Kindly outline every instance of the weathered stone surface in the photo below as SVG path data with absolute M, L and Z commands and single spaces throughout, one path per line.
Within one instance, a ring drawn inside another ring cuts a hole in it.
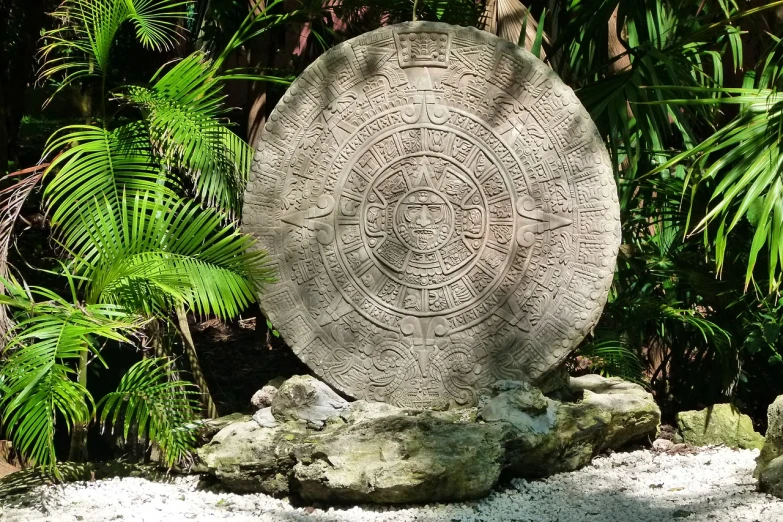
M 317 428 L 323 427 L 327 419 L 337 416 L 348 407 L 348 402 L 341 397 L 325 384 L 311 376 L 294 376 L 283 383 L 272 401 L 271 412 L 278 421 L 292 421 L 301 420 Z
M 536 388 L 525 382 L 502 381 L 491 387 L 490 395 L 479 411 L 469 408 L 438 412 L 396 408 L 387 404 L 357 401 L 325 420 L 322 429 L 308 428 L 304 420 L 281 422 L 271 428 L 261 428 L 256 421 L 243 422 L 227 427 L 199 452 L 205 467 L 232 489 L 240 491 L 258 491 L 279 495 L 294 494 L 309 502 L 343 503 L 347 502 L 398 503 L 464 500 L 486 495 L 496 483 L 502 470 L 514 476 L 538 477 L 579 468 L 604 448 L 616 449 L 632 438 L 655 432 L 660 416 L 649 395 L 641 396 L 637 388 L 624 386 L 616 381 L 594 381 L 596 393 L 584 389 L 585 399 L 574 403 L 565 403 L 547 398 Z M 612 397 L 605 401 L 596 397 Z
M 776 399 L 768 408 L 767 416 L 768 418 L 768 424 L 764 443 L 757 461 L 757 472 L 764 467 L 770 462 L 778 457 L 783 455 L 783 395 L 779 395 Z
M 607 395 L 631 395 L 646 399 L 651 399 L 651 395 L 641 385 L 630 382 L 617 377 L 611 377 L 607 378 L 597 374 L 589 374 L 577 377 L 569 377 L 569 386 L 573 392 L 582 392 L 589 391 L 593 393 Z
M 573 403 L 560 402 L 544 397 L 540 391 L 525 383 L 499 383 L 504 390 L 485 404 L 479 413 L 479 418 L 489 422 L 508 422 L 514 430 L 507 443 L 507 467 L 516 475 L 532 477 L 577 469 L 587 464 L 600 451 L 610 448 L 615 449 L 632 440 L 654 434 L 660 421 L 660 411 L 650 395 L 642 387 L 616 379 L 608 379 L 598 376 L 589 376 L 585 378 L 573 378 L 570 382 L 572 392 L 585 394 L 581 401 Z
M 660 411 L 651 394 L 638 384 L 628 382 L 618 378 L 605 378 L 594 374 L 569 379 L 572 391 L 583 393 L 581 404 L 596 406 L 601 410 L 610 413 L 612 417 L 608 425 L 607 432 L 603 437 L 604 448 L 622 446 L 628 442 L 647 436 L 654 436 L 660 420 Z
M 199 439 L 203 442 L 207 442 L 210 440 L 219 432 L 224 428 L 234 423 L 247 421 L 251 419 L 251 416 L 240 413 L 233 413 L 231 414 L 213 419 L 206 419 L 198 433 Z
M 242 492 L 259 492 L 279 496 L 287 495 L 289 491 L 289 476 L 296 462 L 294 451 L 298 444 L 304 440 L 306 433 L 304 426 L 292 423 L 274 428 L 262 428 L 257 422 L 252 420 L 233 424 L 225 428 L 213 438 L 211 442 L 198 450 L 199 457 L 206 469 L 233 491 Z
M 751 418 L 739 412 L 730 404 L 719 404 L 700 410 L 683 411 L 676 415 L 677 426 L 683 442 L 697 446 L 716 445 L 722 444 L 730 447 L 748 449 L 760 449 L 764 443 L 764 437 L 758 433 L 754 431 Z
M 781 498 L 783 498 L 783 456 L 779 456 L 767 463 L 759 472 L 759 490 Z
M 273 428 L 277 426 L 278 422 L 273 415 L 270 407 L 266 407 L 259 410 L 254 414 L 252 418 L 259 426 L 266 428 Z
M 768 408 L 768 425 L 764 443 L 758 458 L 754 476 L 759 479 L 759 489 L 763 491 L 783 498 L 783 395 L 779 395 Z
M 278 388 L 270 385 L 266 385 L 251 396 L 251 405 L 258 409 L 265 408 L 271 406 L 272 402 L 278 391 Z
M 543 382 L 598 321 L 611 282 L 619 243 L 619 209 L 610 159 L 593 123 L 573 92 L 546 65 L 516 46 L 480 30 L 426 22 L 384 27 L 336 46 L 317 60 L 294 82 L 270 116 L 260 140 L 245 198 L 244 230 L 256 235 L 281 277 L 259 297 L 263 309 L 298 356 L 331 386 L 358 399 L 387 402 L 405 408 L 433 408 L 476 405 L 480 392 L 496 379 Z
M 300 496 L 306 501 L 395 503 L 428 502 L 478 498 L 487 495 L 498 480 L 503 464 L 504 451 L 503 447 L 504 429 L 503 424 L 457 424 L 423 415 L 413 417 L 394 415 L 343 427 L 318 438 L 312 449 L 313 461 L 298 463 L 293 470 Z

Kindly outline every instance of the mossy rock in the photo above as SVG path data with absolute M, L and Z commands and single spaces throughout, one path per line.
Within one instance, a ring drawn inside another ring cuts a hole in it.
M 649 393 L 638 385 L 595 375 L 570 379 L 568 394 L 581 400 L 561 401 L 547 397 L 537 388 L 525 382 L 503 381 L 492 388 L 479 407 L 439 411 L 404 409 L 385 404 L 357 401 L 335 411 L 332 416 L 313 423 L 309 408 L 287 408 L 284 415 L 276 416 L 274 404 L 271 410 L 275 423 L 260 426 L 258 420 L 237 422 L 222 429 L 199 453 L 203 468 L 236 492 L 256 491 L 278 496 L 291 496 L 308 503 L 370 503 L 389 504 L 456 501 L 479 498 L 488 494 L 501 476 L 540 477 L 581 468 L 603 449 L 617 449 L 628 441 L 654 434 L 660 419 L 660 411 Z M 315 393 L 298 394 L 308 400 L 295 403 L 324 404 L 314 386 Z
M 761 449 L 764 443 L 765 437 L 755 431 L 750 417 L 741 413 L 730 404 L 718 404 L 701 410 L 684 411 L 677 414 L 676 419 L 678 429 L 683 441 L 696 446 L 723 445 L 734 448 L 747 449 Z

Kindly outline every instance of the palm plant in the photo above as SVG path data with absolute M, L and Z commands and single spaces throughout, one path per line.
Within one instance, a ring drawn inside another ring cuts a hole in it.
M 271 273 L 265 266 L 265 254 L 254 246 L 254 240 L 236 230 L 243 188 L 250 168 L 251 148 L 226 124 L 220 63 L 197 51 L 174 65 L 160 69 L 147 86 L 110 87 L 112 45 L 123 24 L 131 24 L 141 45 L 163 50 L 173 45 L 186 2 L 166 0 L 65 0 L 54 14 L 63 24 L 44 35 L 42 79 L 62 78 L 56 92 L 73 82 L 100 87 L 101 110 L 94 116 L 98 123 L 64 127 L 51 137 L 43 156 L 55 156 L 43 173 L 44 197 L 58 244 L 67 258 L 64 267 L 73 299 L 69 306 L 89 311 L 91 335 L 66 310 L 61 298 L 55 308 L 37 307 L 31 312 L 17 289 L 0 304 L 26 310 L 15 314 L 17 324 L 9 334 L 0 379 L 7 386 L 0 407 L 16 446 L 34 463 L 50 468 L 56 464 L 52 442 L 56 410 L 66 415 L 66 429 L 72 429 L 72 458 L 84 452 L 86 426 L 95 409 L 85 381 L 89 362 L 102 360 L 94 339 L 129 343 L 129 335 L 167 319 L 176 310 L 180 329 L 187 329 L 186 310 L 225 319 L 235 316 L 251 302 Z M 161 447 L 164 462 L 170 466 L 185 456 L 193 443 L 194 415 L 199 411 L 194 392 L 169 359 L 147 358 L 130 369 L 116 391 L 103 399 L 100 420 L 122 429 L 125 437 L 133 430 Z M 29 401 L 40 399 L 26 383 L 31 379 L 59 383 L 68 396 L 51 402 L 45 416 Z M 216 415 L 192 345 L 185 345 L 207 414 Z M 59 323 L 68 326 L 71 337 L 52 338 L 49 329 L 56 314 L 64 317 Z M 112 118 L 107 107 L 116 103 L 125 116 Z M 46 352 L 34 341 L 43 335 L 48 341 Z M 280 19 L 265 15 L 256 18 L 270 24 Z M 255 17 L 245 31 L 258 30 Z M 47 366 L 44 356 L 55 362 Z
M 25 288 L 13 280 L 0 278 L 8 295 L 0 295 L 0 303 L 13 309 L 18 323 L 11 330 L 5 350 L 9 354 L 0 372 L 0 407 L 2 411 L 2 420 L 17 449 L 33 463 L 50 469 L 55 467 L 54 435 L 57 413 L 62 416 L 67 429 L 88 422 L 92 415 L 94 402 L 87 388 L 72 378 L 75 372 L 72 363 L 81 359 L 83 353 L 91 353 L 97 360 L 101 360 L 99 340 L 110 340 L 131 343 L 129 336 L 141 326 L 140 318 L 129 314 L 119 306 L 108 304 L 83 305 L 76 294 L 73 278 L 69 278 L 72 294 L 70 301 L 45 288 L 35 287 Z
M 683 151 L 656 170 L 663 170 L 687 161 L 689 181 L 693 190 L 706 189 L 711 191 L 711 207 L 704 215 L 699 217 L 694 232 L 705 231 L 706 239 L 710 239 L 709 224 L 716 221 L 720 224 L 711 234 L 716 247 L 718 268 L 722 269 L 726 258 L 729 236 L 745 218 L 754 229 L 745 276 L 745 288 L 754 280 L 754 271 L 760 254 L 765 251 L 768 261 L 765 277 L 769 291 L 778 292 L 780 285 L 783 262 L 783 154 L 783 96 L 779 91 L 783 61 L 783 47 L 780 39 L 770 35 L 771 49 L 758 69 L 746 73 L 742 88 L 726 88 L 717 90 L 718 97 L 713 96 L 699 103 L 736 105 L 739 109 L 737 116 L 696 146 Z M 694 104 L 692 100 L 672 100 L 671 103 Z
M 754 322 L 736 304 L 741 287 L 734 275 L 736 265 L 744 263 L 750 275 L 762 244 L 756 241 L 748 258 L 735 253 L 725 258 L 726 233 L 733 225 L 744 231 L 748 228 L 738 221 L 748 208 L 730 200 L 739 193 L 746 197 L 745 205 L 762 193 L 775 194 L 774 182 L 760 173 L 775 169 L 769 150 L 780 139 L 750 114 L 772 123 L 775 106 L 763 103 L 770 101 L 772 72 L 764 74 L 766 90 L 738 91 L 731 86 L 743 65 L 743 30 L 763 24 L 762 13 L 781 4 L 771 1 L 751 9 L 743 2 L 724 0 L 715 3 L 666 1 L 577 0 L 557 2 L 559 15 L 548 26 L 552 43 L 547 50 L 554 68 L 574 86 L 604 135 L 614 160 L 622 211 L 624 240 L 610 301 L 594 337 L 583 345 L 581 352 L 594 357 L 599 367 L 637 375 L 635 366 L 627 363 L 629 352 L 646 361 L 646 375 L 662 399 L 715 401 L 735 392 L 743 374 L 743 326 Z M 726 125 L 723 110 L 728 103 L 750 103 L 744 96 L 753 96 L 757 104 Z M 772 247 L 777 246 L 772 219 L 756 229 L 756 237 L 766 236 Z M 712 188 L 712 203 L 695 189 L 694 180 Z M 749 214 L 767 216 L 759 201 Z M 692 240 L 693 230 L 705 232 L 705 242 Z M 738 191 L 735 181 L 744 175 L 747 185 Z M 717 228 L 709 226 L 718 215 L 724 219 Z M 771 270 L 766 277 L 771 284 L 775 281 Z M 746 138 L 758 130 L 755 141 Z

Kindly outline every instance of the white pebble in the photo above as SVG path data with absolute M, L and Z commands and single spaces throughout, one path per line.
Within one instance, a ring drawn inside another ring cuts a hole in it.
M 0 519 L 4 522 L 101 522 L 112 520 L 139 522 L 165 522 L 226 520 L 233 522 L 510 522 L 591 522 L 618 521 L 647 522 L 685 521 L 722 522 L 783 522 L 783 501 L 757 492 L 752 474 L 758 451 L 712 448 L 690 455 L 657 454 L 645 450 L 600 457 L 580 471 L 560 474 L 541 481 L 513 480 L 484 500 L 462 503 L 396 507 L 370 506 L 318 509 L 295 508 L 285 502 L 260 494 L 239 495 L 196 490 L 198 477 L 180 477 L 169 483 L 130 478 L 41 487 L 0 504 Z

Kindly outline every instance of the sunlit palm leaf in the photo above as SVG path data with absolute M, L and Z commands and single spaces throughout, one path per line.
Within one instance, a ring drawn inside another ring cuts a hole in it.
M 161 50 L 171 48 L 177 36 L 176 20 L 186 16 L 185 7 L 192 2 L 180 0 L 64 0 L 52 15 L 58 22 L 58 27 L 45 32 L 42 37 L 41 57 L 43 64 L 39 74 L 40 79 L 61 78 L 57 92 L 71 84 L 92 77 L 105 77 L 109 70 L 112 46 L 119 30 L 124 23 L 129 22 L 133 24 L 140 42 L 147 47 Z
M 733 120 L 702 142 L 684 151 L 656 169 L 653 173 L 690 160 L 689 179 L 698 183 L 692 188 L 708 187 L 711 192 L 712 207 L 696 224 L 695 231 L 711 232 L 707 226 L 716 221 L 720 225 L 712 233 L 716 249 L 719 270 L 724 265 L 729 236 L 743 219 L 748 219 L 755 228 L 746 270 L 745 283 L 747 287 L 752 280 L 759 256 L 766 251 L 769 291 L 779 289 L 783 264 L 783 146 L 783 95 L 775 89 L 783 69 L 783 49 L 779 43 L 760 70 L 757 81 L 755 73 L 748 73 L 745 88 L 714 90 L 698 100 L 675 98 L 668 103 L 720 105 L 725 104 L 737 105 L 741 111 Z M 679 89 L 691 93 L 702 94 L 706 89 Z
M 248 177 L 252 154 L 251 148 L 238 136 L 229 129 L 223 117 L 227 111 L 222 105 L 221 82 L 213 63 L 202 54 L 197 52 L 188 56 L 155 81 L 150 88 L 134 87 L 128 88 L 124 98 L 142 108 L 150 127 L 150 135 L 154 149 L 165 165 L 180 170 L 192 178 L 198 196 L 210 205 L 221 209 L 233 216 L 239 212 L 242 190 Z
M 62 154 L 55 158 L 45 172 L 45 177 L 50 178 L 44 193 L 47 206 L 53 210 L 52 223 L 58 228 L 65 246 L 70 249 L 79 249 L 88 238 L 83 227 L 82 216 L 102 209 L 95 209 L 96 201 L 107 202 L 117 209 L 124 194 L 155 191 L 164 194 L 171 193 L 164 184 L 167 178 L 151 152 L 147 127 L 143 122 L 135 122 L 111 131 L 98 127 L 85 125 L 64 127 L 50 138 L 45 154 L 52 154 L 63 149 Z
M 139 194 L 123 200 L 117 213 L 109 202 L 104 205 L 105 211 L 85 215 L 82 219 L 89 238 L 80 250 L 72 252 L 76 259 L 78 273 L 88 281 L 85 285 L 89 302 L 113 302 L 148 314 L 171 308 L 172 303 L 185 302 L 197 312 L 226 318 L 234 316 L 255 299 L 255 293 L 272 275 L 265 265 L 265 253 L 254 248 L 255 240 L 224 224 L 220 213 L 171 197 L 164 197 L 157 194 Z

